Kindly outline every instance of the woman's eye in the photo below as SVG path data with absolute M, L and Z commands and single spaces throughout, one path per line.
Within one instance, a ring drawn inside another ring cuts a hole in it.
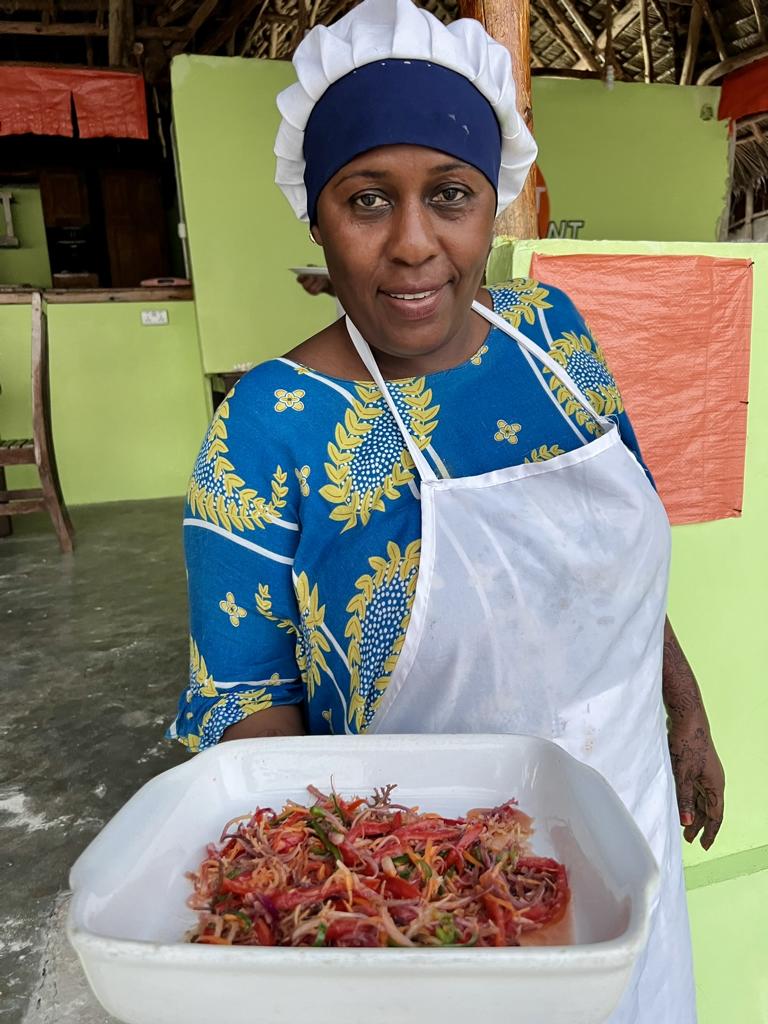
M 387 205 L 386 200 L 380 195 L 373 193 L 365 193 L 354 198 L 354 204 L 362 207 L 366 209 L 380 209 Z
M 454 204 L 466 197 L 467 193 L 465 190 L 458 187 L 446 187 L 438 192 L 435 197 L 436 202 L 443 204 Z

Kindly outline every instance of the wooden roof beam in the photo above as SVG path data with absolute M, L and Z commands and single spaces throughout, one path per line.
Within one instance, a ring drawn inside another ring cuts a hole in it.
M 261 5 L 261 9 L 255 20 L 259 21 L 270 0 L 240 0 L 234 5 L 230 14 L 221 25 L 216 28 L 211 35 L 205 38 L 197 49 L 199 53 L 206 54 L 214 53 L 234 35 L 246 19 Z
M 697 80 L 696 85 L 709 85 L 728 74 L 768 56 L 768 46 L 764 45 L 757 48 L 729 58 L 703 72 Z
M 88 22 L 80 23 L 58 22 L 45 25 L 40 22 L 25 21 L 17 22 L 0 20 L 0 35 L 48 36 L 57 37 L 108 37 L 109 31 L 107 27 Z M 140 39 L 157 38 L 170 41 L 186 39 L 186 30 L 172 27 L 163 28 L 156 26 L 139 26 L 135 31 L 135 38 Z
M 614 14 L 612 24 L 612 34 L 615 50 L 617 37 L 639 16 L 639 0 L 628 0 L 622 9 Z M 607 34 L 604 30 L 597 38 L 596 43 L 596 48 L 597 52 L 603 52 L 606 48 Z M 586 69 L 587 65 L 581 59 L 575 66 L 576 70 Z
M 649 19 L 648 0 L 640 0 L 641 41 L 644 66 L 644 81 L 648 84 L 652 83 L 654 79 L 654 73 L 653 58 Z
M 751 0 L 751 3 L 757 27 L 758 34 L 762 41 L 766 43 L 766 30 L 760 3 L 760 0 Z
M 586 47 L 576 34 L 573 28 L 558 8 L 553 0 L 536 0 L 537 4 L 544 10 L 553 24 L 556 38 L 569 49 L 592 70 L 599 70 L 600 65 L 593 52 Z
M 533 9 L 532 8 L 531 13 L 532 18 L 553 41 L 550 45 L 554 44 L 564 51 L 567 56 L 572 57 L 578 57 L 578 53 L 574 49 L 563 37 L 556 26 L 542 11 Z
M 134 41 L 134 29 L 133 6 L 132 0 L 109 0 L 108 41 L 108 62 L 111 67 L 119 67 L 127 65 Z
M 680 79 L 680 85 L 688 85 L 692 84 L 694 70 L 698 53 L 703 12 L 702 7 L 694 0 L 691 10 L 688 28 L 685 53 Z
M 203 0 L 203 2 L 198 6 L 190 20 L 183 30 L 184 36 L 168 48 L 168 60 L 184 51 L 189 43 L 207 19 L 213 12 L 217 6 L 218 0 Z
M 158 25 L 163 26 L 172 22 L 177 19 L 181 10 L 184 6 L 186 0 L 166 0 L 155 9 L 153 19 Z
M 558 0 L 588 45 L 591 52 L 595 51 L 596 38 L 593 32 L 582 16 L 576 5 L 570 0 Z
M 721 61 L 726 60 L 728 56 L 724 40 L 714 12 L 708 0 L 697 0 L 701 7 L 713 38 L 718 55 Z

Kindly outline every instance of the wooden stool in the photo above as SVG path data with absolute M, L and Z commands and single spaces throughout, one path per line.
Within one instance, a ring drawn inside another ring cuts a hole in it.
M 10 516 L 47 510 L 53 523 L 62 552 L 72 552 L 74 530 L 61 494 L 51 430 L 47 316 L 44 310 L 41 292 L 32 294 L 32 340 L 31 345 L 33 438 L 0 440 L 0 524 L 5 524 L 5 532 L 0 528 L 0 535 L 9 531 Z M 4 466 L 36 465 L 40 480 L 40 488 L 7 490 Z

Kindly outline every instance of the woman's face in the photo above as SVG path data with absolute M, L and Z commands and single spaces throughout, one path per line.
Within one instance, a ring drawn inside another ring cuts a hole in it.
M 454 354 L 463 359 L 471 304 L 481 283 L 492 237 L 496 203 L 495 192 L 482 172 L 444 153 L 412 145 L 391 145 L 367 152 L 344 166 L 325 186 L 319 198 L 314 236 L 324 247 L 327 264 L 338 298 L 364 337 L 379 351 L 399 360 L 435 356 L 439 369 Z

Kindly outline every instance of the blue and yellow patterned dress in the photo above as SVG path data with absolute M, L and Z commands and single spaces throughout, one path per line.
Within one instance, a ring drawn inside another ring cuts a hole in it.
M 394 420 L 376 384 L 336 379 L 281 357 L 259 365 L 242 378 L 216 412 L 196 462 L 188 490 L 184 526 L 190 609 L 190 675 L 169 733 L 195 752 L 218 742 L 225 728 L 246 716 L 273 706 L 302 703 L 309 733 L 365 732 L 390 678 L 405 638 L 419 567 L 421 525 L 418 481 Z M 523 463 L 551 459 L 594 438 L 600 428 L 549 370 L 533 363 L 505 333 L 493 328 L 477 353 L 463 365 L 433 374 L 392 382 L 391 390 L 406 424 L 439 476 L 468 476 Z M 625 444 L 640 458 L 637 443 L 615 382 L 584 320 L 563 292 L 527 279 L 490 290 L 495 310 L 551 354 L 571 374 L 598 413 L 616 418 Z

